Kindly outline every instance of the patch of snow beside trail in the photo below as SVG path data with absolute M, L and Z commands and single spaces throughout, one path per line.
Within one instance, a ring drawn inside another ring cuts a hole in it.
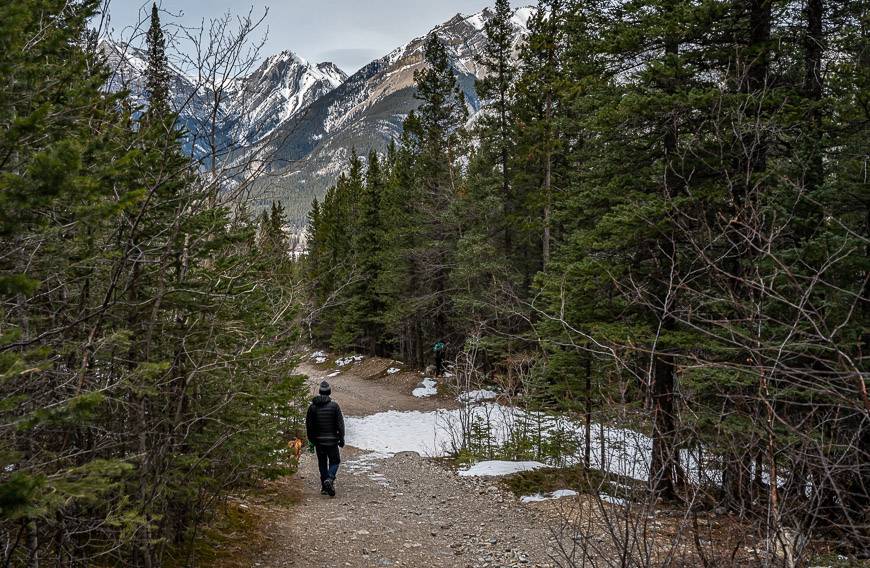
M 327 359 L 325 358 L 327 357 L 316 357 L 315 359 L 315 363 L 320 364 L 325 363 Z
M 614 497 L 605 493 L 600 493 L 599 497 L 602 501 L 621 506 L 627 506 L 628 503 L 625 499 Z
M 434 457 L 447 455 L 448 451 L 441 445 L 448 440 L 443 433 L 439 436 L 438 413 L 414 411 L 402 412 L 392 410 L 363 417 L 345 416 L 346 438 L 346 445 L 383 454 L 392 454 L 404 451 L 412 451 L 424 456 Z
M 350 356 L 342 358 L 336 360 L 336 366 L 342 367 L 354 362 L 358 362 L 363 360 L 365 356 L 359 355 L 353 355 L 355 356 Z
M 392 367 L 388 369 L 387 369 L 386 373 L 390 375 L 392 375 L 397 373 L 401 370 L 398 368 Z
M 571 497 L 579 495 L 576 491 L 565 489 L 543 494 L 539 493 L 521 497 L 521 502 L 524 503 L 540 502 L 544 501 L 557 499 L 565 497 Z
M 419 386 L 412 391 L 412 396 L 419 398 L 425 398 L 437 394 L 437 382 L 430 378 L 424 378 L 420 386 Z
M 460 394 L 456 399 L 460 402 L 478 402 L 495 399 L 499 394 L 490 390 L 475 390 Z
M 546 464 L 535 461 L 518 461 L 520 462 L 493 460 L 491 461 L 482 461 L 474 464 L 466 469 L 459 470 L 458 475 L 462 477 L 504 476 L 524 471 L 534 470 L 547 467 Z
M 337 376 L 342 372 L 337 370 L 327 375 L 328 378 L 332 378 Z
M 376 462 L 390 458 L 393 454 L 378 452 L 368 452 L 370 453 L 363 454 L 353 459 L 343 462 L 342 467 L 350 472 L 372 472 Z
M 561 466 L 567 466 L 582 463 L 584 451 L 584 425 L 563 417 L 559 418 L 536 412 L 531 412 L 493 402 L 483 402 L 458 409 L 429 411 L 387 411 L 364 417 L 346 417 L 347 444 L 364 450 L 388 453 L 412 451 L 426 457 L 440 457 L 450 455 L 461 446 L 461 424 L 469 425 L 476 422 L 489 431 L 492 445 L 498 447 L 510 441 L 512 436 L 533 437 L 540 431 L 545 439 L 556 434 L 567 435 L 575 439 L 577 450 L 575 454 L 563 456 Z M 649 475 L 652 452 L 652 439 L 644 434 L 628 429 L 593 424 L 591 431 L 591 468 L 646 482 Z M 701 468 L 697 454 L 683 448 L 680 461 L 694 483 L 702 477 L 706 480 L 715 479 L 719 472 L 714 468 Z M 428 378 L 430 394 L 435 394 L 435 382 Z

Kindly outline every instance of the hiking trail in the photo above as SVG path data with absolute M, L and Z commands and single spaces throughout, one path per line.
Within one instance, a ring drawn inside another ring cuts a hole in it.
M 251 565 L 266 567 L 375 567 L 556 566 L 548 555 L 550 530 L 544 516 L 532 506 L 525 505 L 490 478 L 461 477 L 444 464 L 411 452 L 401 452 L 389 457 L 347 446 L 342 451 L 342 461 L 336 484 L 337 497 L 321 496 L 315 455 L 304 451 L 297 475 L 281 481 L 289 492 L 294 492 L 299 503 L 269 506 L 260 511 L 268 541 Z M 429 411 L 457 406 L 454 401 L 440 397 L 416 398 L 410 393 L 422 375 L 416 372 L 384 373 L 392 361 L 368 358 L 343 366 L 337 376 L 332 368 L 323 370 L 307 361 L 297 369 L 308 376 L 311 386 L 327 379 L 332 386 L 332 397 L 340 405 L 346 418 L 366 416 L 385 411 Z

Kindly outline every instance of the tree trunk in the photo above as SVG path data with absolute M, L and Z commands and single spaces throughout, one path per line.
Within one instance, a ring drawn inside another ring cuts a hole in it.
M 549 132 L 553 106 L 552 93 L 547 93 L 545 108 L 545 117 L 548 133 L 545 143 L 547 147 L 545 154 L 544 173 L 543 189 L 544 197 L 542 251 L 542 266 L 545 270 L 550 260 L 551 224 L 552 190 L 552 152 L 550 147 L 551 141 L 551 137 Z
M 653 492 L 666 499 L 673 499 L 677 497 L 677 488 L 683 485 L 684 477 L 679 461 L 676 445 L 676 422 L 674 412 L 674 396 L 675 370 L 674 355 L 659 353 L 654 357 L 653 372 L 652 397 L 654 420 L 653 444 L 650 474 L 650 487 Z
M 585 364 L 585 449 L 584 462 L 587 469 L 591 468 L 591 428 L 592 406 L 592 383 L 591 354 L 587 354 Z

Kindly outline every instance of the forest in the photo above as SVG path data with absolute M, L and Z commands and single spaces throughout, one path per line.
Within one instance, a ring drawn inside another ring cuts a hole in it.
M 260 230 L 243 211 L 217 205 L 222 178 L 205 174 L 182 150 L 182 135 L 170 110 L 165 40 L 155 7 L 148 31 L 148 109 L 130 106 L 123 93 L 106 94 L 109 70 L 95 44 L 96 31 L 89 25 L 101 5 L 99 1 L 30 0 L 0 3 L 0 315 L 0 566 L 185 566 L 198 531 L 229 492 L 290 471 L 285 435 L 299 421 L 299 398 L 305 391 L 287 347 L 292 340 L 293 292 L 285 276 L 291 267 L 282 230 Z
M 346 172 L 309 214 L 307 256 L 302 263 L 313 308 L 304 324 L 313 340 L 339 349 L 395 357 L 422 367 L 431 361 L 431 344 L 441 340 L 471 382 L 497 382 L 526 394 L 526 405 L 585 418 L 585 465 L 590 468 L 591 423 L 603 422 L 636 428 L 653 438 L 646 503 L 671 502 L 689 512 L 717 507 L 776 540 L 793 544 L 793 559 L 805 558 L 814 539 L 840 542 L 866 556 L 870 541 L 870 400 L 867 393 L 868 157 L 870 93 L 870 10 L 865 2 L 750 0 L 743 2 L 541 0 L 519 54 L 512 53 L 509 2 L 497 0 L 481 62 L 488 74 L 476 85 L 485 109 L 472 125 L 442 42 L 434 33 L 425 45 L 426 68 L 415 75 L 420 106 L 405 119 L 403 136 L 385 155 L 351 156 Z M 514 446 L 494 451 L 513 460 L 529 456 Z M 618 543 L 631 553 L 642 553 L 624 538 Z
M 405 117 L 402 136 L 384 154 L 359 147 L 334 186 L 310 207 L 306 255 L 291 255 L 282 207 L 256 212 L 231 196 L 243 167 L 223 168 L 217 151 L 198 161 L 184 152 L 190 140 L 172 110 L 166 41 L 156 5 L 147 27 L 146 105 L 132 104 L 126 91 L 106 92 L 111 72 L 97 44 L 101 0 L 22 0 L 0 3 L 0 537 L 2 566 L 191 566 L 203 528 L 227 498 L 296 469 L 286 442 L 296 436 L 309 388 L 296 370 L 301 351 L 309 347 L 392 358 L 423 370 L 440 340 L 457 379 L 473 386 L 498 385 L 527 410 L 575 419 L 584 425 L 573 440 L 494 445 L 472 427 L 456 457 L 522 459 L 578 451 L 583 479 L 597 475 L 593 429 L 606 425 L 639 432 L 652 439 L 647 482 L 631 486 L 633 506 L 608 519 L 617 560 L 599 565 L 582 555 L 572 566 L 677 566 L 674 557 L 649 550 L 645 536 L 652 513 L 667 509 L 696 522 L 698 512 L 717 511 L 780 550 L 779 566 L 804 566 L 823 551 L 870 559 L 870 396 L 868 392 L 868 246 L 870 242 L 870 6 L 866 0 L 540 0 L 521 47 L 514 48 L 509 1 L 496 0 L 479 63 L 487 72 L 475 85 L 484 109 L 472 121 L 446 48 L 436 33 L 427 38 L 416 81 L 419 108 Z M 697 531 L 674 538 L 698 566 L 737 565 L 740 539 L 729 556 Z M 240 58 L 245 30 L 206 54 L 216 66 Z M 230 74 L 214 67 L 211 77 L 230 82 Z

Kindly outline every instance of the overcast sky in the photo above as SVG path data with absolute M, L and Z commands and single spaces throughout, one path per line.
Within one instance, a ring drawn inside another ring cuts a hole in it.
M 198 26 L 203 19 L 213 18 L 225 13 L 244 14 L 253 6 L 255 15 L 261 16 L 268 7 L 268 14 L 264 23 L 268 28 L 268 39 L 263 51 L 265 56 L 287 49 L 314 63 L 332 61 L 349 74 L 411 39 L 423 35 L 433 27 L 459 12 L 468 15 L 494 3 L 493 0 L 176 0 L 158 0 L 158 4 L 167 12 L 161 17 L 165 23 L 175 22 L 188 26 Z M 126 28 L 135 25 L 141 14 L 150 13 L 151 0 L 111 0 L 110 8 L 111 24 L 116 36 Z M 532 0 L 511 0 L 515 7 L 533 4 Z M 129 29 L 120 36 L 129 37 Z

